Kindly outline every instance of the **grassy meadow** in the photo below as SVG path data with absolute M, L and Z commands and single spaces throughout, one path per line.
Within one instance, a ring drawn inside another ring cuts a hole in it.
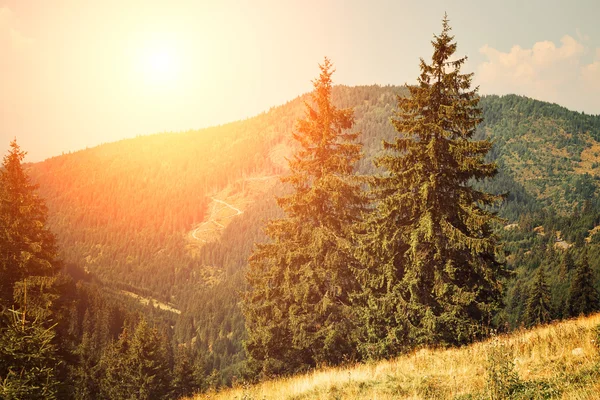
M 443 349 L 421 349 L 391 360 L 331 368 L 321 368 L 306 374 L 267 381 L 251 386 L 242 386 L 197 395 L 194 400 L 212 399 L 264 400 L 355 399 L 386 400 L 397 399 L 595 399 L 600 398 L 600 313 L 591 316 L 552 324 L 499 336 L 461 348 Z

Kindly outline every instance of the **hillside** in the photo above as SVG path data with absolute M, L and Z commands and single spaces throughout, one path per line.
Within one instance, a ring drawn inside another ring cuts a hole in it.
M 193 399 L 248 399 L 294 399 L 298 400 L 325 399 L 499 399 L 561 398 L 566 399 L 595 399 L 600 389 L 600 313 L 593 316 L 516 332 L 510 335 L 501 335 L 486 341 L 455 349 L 422 349 L 398 358 L 374 363 L 360 364 L 337 368 L 320 368 L 307 374 L 274 380 L 247 387 L 240 386 L 232 389 L 198 395 Z
M 565 212 L 572 211 L 573 205 L 591 198 L 597 185 L 596 177 L 600 174 L 600 118 L 570 111 L 563 107 L 513 95 L 503 97 L 489 96 L 483 100 L 484 120 L 482 128 L 485 135 L 496 141 L 493 156 L 503 166 L 504 171 L 511 173 L 515 180 L 525 188 L 526 192 L 547 205 L 552 205 Z
M 285 157 L 292 152 L 291 134 L 297 119 L 303 112 L 304 96 L 250 119 L 203 130 L 151 135 L 109 144 L 53 158 L 30 166 L 30 172 L 49 208 L 50 228 L 56 232 L 64 261 L 108 286 L 144 297 L 151 304 L 165 303 L 181 312 L 174 325 L 173 336 L 177 343 L 194 343 L 207 357 L 206 371 L 218 371 L 223 382 L 230 382 L 234 375 L 240 376 L 244 358 L 241 342 L 245 335 L 243 318 L 238 307 L 238 293 L 243 288 L 246 262 L 255 242 L 264 240 L 262 229 L 266 220 L 279 214 L 273 197 L 285 190 L 277 178 L 286 172 Z M 561 251 L 545 251 L 553 245 L 558 230 L 565 245 L 576 244 L 575 261 L 579 260 L 584 245 L 589 249 L 592 268 L 598 273 L 600 266 L 598 237 L 590 234 L 600 222 L 600 205 L 597 194 L 600 163 L 597 152 L 600 140 L 600 117 L 576 113 L 555 105 L 511 95 L 483 97 L 481 104 L 485 117 L 478 134 L 496 141 L 490 157 L 498 162 L 501 172 L 494 181 L 479 183 L 495 193 L 509 192 L 508 203 L 500 211 L 510 229 L 499 228 L 498 234 L 506 241 L 507 260 L 516 277 L 507 283 L 507 311 L 503 318 L 509 328 L 519 326 L 529 280 L 536 268 L 543 264 L 551 271 L 556 318 L 562 317 L 561 303 L 571 275 L 558 279 Z M 388 121 L 395 108 L 396 95 L 407 93 L 404 87 L 378 86 L 344 87 L 335 87 L 333 101 L 338 107 L 353 107 L 365 155 L 359 167 L 361 173 L 373 173 L 371 159 L 380 152 L 382 138 L 391 138 L 395 131 Z
M 171 288 L 178 285 L 178 272 L 196 263 L 185 250 L 183 236 L 198 231 L 200 225 L 207 222 L 214 207 L 210 200 L 224 190 L 229 198 L 237 197 L 246 206 L 271 188 L 285 169 L 285 157 L 291 153 L 290 140 L 295 121 L 303 113 L 302 97 L 250 119 L 213 128 L 176 134 L 159 134 L 127 140 L 52 158 L 32 166 L 31 175 L 41 186 L 41 192 L 51 211 L 51 227 L 58 234 L 66 261 L 83 265 L 104 280 L 121 282 L 151 290 L 166 299 L 173 294 L 163 285 L 166 274 Z M 515 96 L 488 96 L 480 102 L 485 114 L 481 132 L 496 142 L 493 154 L 507 178 L 500 189 L 518 193 L 520 189 L 533 200 L 555 207 L 562 212 L 570 212 L 572 207 L 593 196 L 600 170 L 600 118 L 572 112 L 558 106 Z M 393 129 L 388 122 L 395 106 L 395 95 L 404 91 L 401 87 L 338 87 L 334 99 L 340 107 L 353 107 L 356 115 L 356 129 L 362 132 L 365 157 L 360 166 L 361 173 L 372 173 L 371 158 L 380 151 L 380 140 L 393 136 Z M 148 277 L 155 274 L 161 275 L 155 282 Z

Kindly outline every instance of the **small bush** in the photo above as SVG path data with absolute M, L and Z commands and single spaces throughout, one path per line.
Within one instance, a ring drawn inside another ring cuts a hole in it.
M 489 396 L 491 400 L 498 400 L 509 399 L 520 388 L 521 384 L 518 374 L 515 369 L 512 357 L 512 353 L 508 351 L 505 345 L 496 339 L 490 343 L 487 355 L 487 364 L 486 385 Z

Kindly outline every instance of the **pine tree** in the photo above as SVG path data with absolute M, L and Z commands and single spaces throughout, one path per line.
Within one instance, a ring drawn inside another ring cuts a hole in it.
M 23 313 L 13 310 L 5 309 L 0 314 L 0 398 L 9 400 L 26 399 L 53 399 L 57 398 L 59 383 L 56 375 L 56 371 L 60 363 L 57 357 L 57 349 L 53 342 L 55 335 L 53 329 L 45 327 L 36 319 L 28 321 Z
M 166 349 L 166 339 L 154 328 L 150 328 L 144 319 L 138 323 L 132 336 L 126 330 L 121 334 L 118 341 L 110 345 L 105 351 L 100 361 L 103 378 L 101 384 L 101 393 L 103 397 L 113 399 L 135 399 L 142 400 L 167 398 L 168 390 L 170 365 L 169 364 Z
M 57 395 L 59 358 L 54 341 L 56 335 L 52 321 L 54 308 L 60 295 L 61 280 L 55 276 L 61 265 L 56 259 L 57 253 L 54 236 L 46 227 L 47 210 L 43 200 L 36 194 L 37 186 L 32 184 L 22 165 L 25 154 L 13 140 L 10 144 L 11 148 L 0 169 L 0 308 L 3 312 L 0 333 L 0 364 L 1 398 L 53 398 Z
M 160 399 L 165 398 L 168 394 L 170 379 L 170 368 L 166 337 L 160 334 L 156 328 L 150 328 L 144 319 L 138 325 L 131 340 L 128 354 L 129 364 L 131 368 L 129 372 L 131 387 L 135 388 L 137 394 L 136 398 L 141 400 Z
M 493 144 L 487 140 L 473 141 L 472 137 L 481 119 L 477 89 L 470 90 L 473 74 L 460 74 L 467 57 L 451 60 L 457 46 L 450 34 L 448 19 L 444 17 L 442 34 L 434 36 L 432 60 L 430 64 L 421 59 L 418 85 L 409 87 L 410 97 L 398 97 L 398 109 L 392 122 L 398 134 L 394 142 L 383 141 L 385 153 L 375 161 L 375 165 L 386 172 L 372 178 L 371 189 L 377 205 L 368 222 L 366 231 L 362 236 L 362 261 L 366 267 L 356 272 L 363 287 L 361 314 L 363 319 L 362 352 L 373 357 L 391 355 L 416 344 L 461 344 L 482 336 L 501 302 L 500 274 L 505 268 L 496 260 L 497 242 L 490 225 L 497 217 L 487 208 L 502 198 L 474 189 L 472 181 L 493 177 L 497 172 L 496 164 L 484 162 L 484 158 Z
M 572 255 L 572 253 L 570 250 L 566 250 L 560 264 L 559 274 L 561 279 L 565 279 L 569 272 L 573 269 L 574 269 L 575 265 Z
M 276 373 L 289 372 L 323 363 L 335 364 L 356 354 L 351 340 L 352 328 L 349 317 L 350 295 L 357 287 L 350 268 L 355 262 L 351 237 L 352 227 L 360 218 L 365 205 L 365 199 L 353 169 L 361 155 L 361 145 L 355 142 L 359 134 L 345 132 L 354 125 L 353 111 L 349 109 L 338 109 L 331 102 L 333 64 L 325 57 L 319 78 L 314 81 L 314 90 L 311 95 L 312 104 L 306 103 L 306 116 L 298 121 L 297 130 L 293 136 L 300 147 L 289 162 L 290 174 L 282 179 L 293 188 L 291 195 L 276 199 L 285 214 L 284 218 L 269 222 L 266 232 L 272 242 L 265 244 L 259 244 L 250 258 L 250 270 L 247 277 L 250 288 L 244 298 L 244 309 L 249 337 L 245 347 L 253 360 L 258 361 L 264 373 Z
M 171 384 L 172 394 L 173 398 L 182 398 L 191 395 L 200 388 L 197 384 L 194 378 L 194 371 L 193 358 L 189 349 L 182 347 L 177 350 L 173 371 L 173 380 Z
M 600 310 L 600 302 L 598 292 L 594 285 L 594 276 L 589 264 L 587 252 L 584 252 L 581 261 L 576 270 L 570 286 L 569 293 L 568 304 L 570 316 L 575 316 L 586 315 L 596 311 Z
M 552 314 L 550 294 L 550 290 L 548 284 L 547 284 L 543 266 L 539 266 L 535 278 L 530 289 L 524 318 L 527 326 L 532 326 L 550 322 Z
M 112 343 L 104 349 L 100 361 L 100 374 L 102 377 L 100 384 L 100 390 L 102 397 L 118 400 L 123 399 L 128 399 L 130 391 L 128 374 L 130 370 L 129 359 L 128 355 L 129 353 L 130 340 L 129 333 L 126 328 L 119 336 L 118 340 Z
M 97 398 L 99 389 L 98 384 L 99 381 L 97 359 L 95 359 L 93 345 L 89 332 L 84 330 L 81 342 L 76 351 L 77 360 L 72 375 L 74 386 L 74 397 L 80 400 L 91 400 Z
M 0 173 L 0 305 L 10 306 L 16 303 L 13 295 L 16 283 L 21 282 L 24 290 L 25 279 L 32 276 L 53 276 L 61 266 L 57 260 L 57 250 L 53 234 L 46 228 L 47 210 L 43 200 L 36 193 L 37 185 L 32 184 L 22 165 L 23 159 L 26 153 L 22 151 L 14 139 L 10 144 L 11 149 L 4 159 Z M 29 281 L 29 289 L 32 293 L 33 283 L 38 283 L 38 288 L 48 284 L 42 279 L 38 279 L 34 282 Z

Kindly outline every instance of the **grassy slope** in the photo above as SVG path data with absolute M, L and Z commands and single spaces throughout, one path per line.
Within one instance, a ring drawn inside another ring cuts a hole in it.
M 600 354 L 598 349 L 600 313 L 589 317 L 567 321 L 497 337 L 465 347 L 445 350 L 423 349 L 393 360 L 336 368 L 322 368 L 308 374 L 268 381 L 255 385 L 199 395 L 193 399 L 296 399 L 416 399 L 423 398 L 448 399 L 528 398 L 597 399 L 600 393 Z

